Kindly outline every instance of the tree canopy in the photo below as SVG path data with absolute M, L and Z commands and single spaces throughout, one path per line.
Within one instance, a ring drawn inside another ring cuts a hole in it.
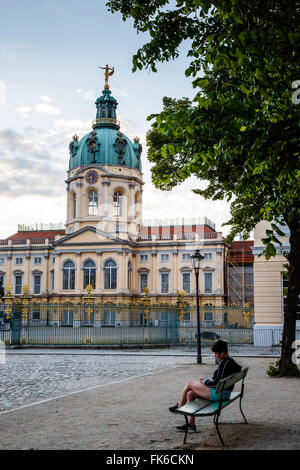
M 152 124 L 147 136 L 149 160 L 154 163 L 151 179 L 158 188 L 169 190 L 192 175 L 208 182 L 206 189 L 194 191 L 213 200 L 226 199 L 231 202 L 230 240 L 241 231 L 246 238 L 260 219 L 273 223 L 264 240 L 266 258 L 276 254 L 275 243 L 279 242 L 278 235 L 282 235 L 277 223 L 286 222 L 291 232 L 291 249 L 289 255 L 290 282 L 285 322 L 290 331 L 295 331 L 296 307 L 300 286 L 300 108 L 292 99 L 295 84 L 300 78 L 300 2 L 293 0 L 219 0 L 215 1 L 203 0 L 110 0 L 107 4 L 112 12 L 120 11 L 124 20 L 132 18 L 137 31 L 150 33 L 150 41 L 141 47 L 133 57 L 133 70 L 149 68 L 156 73 L 158 63 L 177 58 L 182 41 L 188 40 L 190 45 L 188 55 L 190 62 L 184 74 L 191 78 L 195 92 L 193 100 L 163 97 L 163 111 L 148 117 Z M 291 357 L 292 332 L 284 347 L 286 355 Z

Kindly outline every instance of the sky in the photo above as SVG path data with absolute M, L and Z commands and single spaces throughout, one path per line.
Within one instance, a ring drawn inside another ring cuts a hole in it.
M 69 156 L 68 145 L 75 132 L 81 138 L 91 130 L 91 124 L 96 115 L 95 98 L 101 95 L 104 84 L 104 71 L 99 69 L 107 64 L 116 70 L 110 81 L 110 88 L 118 103 L 117 116 L 121 123 L 121 131 L 130 138 L 139 137 L 143 146 L 142 160 L 144 185 L 143 200 L 143 220 L 155 219 L 207 217 L 216 224 L 216 229 L 226 235 L 230 227 L 221 225 L 230 218 L 229 205 L 222 201 L 208 201 L 193 193 L 192 189 L 203 187 L 204 183 L 192 178 L 171 191 L 163 192 L 155 188 L 151 182 L 151 166 L 147 159 L 146 134 L 150 127 L 147 116 L 161 111 L 163 96 L 192 98 L 194 94 L 190 81 L 183 73 L 187 65 L 187 45 L 182 45 L 180 59 L 158 65 L 156 73 L 145 70 L 132 73 L 132 57 L 139 47 L 147 41 L 148 34 L 137 34 L 130 21 L 123 22 L 120 13 L 111 14 L 105 4 L 107 0 L 13 0 L 0 0 L 0 240 L 15 233 L 19 224 L 50 223 L 64 223 L 66 219 L 66 181 Z

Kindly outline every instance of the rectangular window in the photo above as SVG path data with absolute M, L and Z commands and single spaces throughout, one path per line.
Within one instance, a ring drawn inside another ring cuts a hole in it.
M 23 265 L 23 257 L 17 257 L 15 260 L 15 264 L 18 265 Z
M 22 293 L 22 275 L 16 275 L 15 278 L 15 294 L 18 295 Z
M 182 273 L 182 287 L 184 291 L 188 294 L 190 293 L 190 291 L 191 285 L 190 287 L 191 282 L 191 278 L 190 273 Z
M 160 260 L 163 262 L 169 261 L 170 259 L 170 258 L 169 254 L 161 254 L 160 256 Z
M 147 262 L 149 258 L 148 259 L 148 254 L 141 254 L 139 258 L 140 261 L 143 262 Z
M 169 273 L 161 273 L 161 293 L 168 293 L 169 291 Z
M 73 326 L 73 310 L 70 310 L 69 308 L 64 310 L 63 309 L 62 321 L 61 326 Z
M 191 254 L 189 253 L 182 253 L 182 261 L 190 261 L 191 259 Z
M 212 293 L 212 273 L 204 273 L 204 292 L 207 293 Z
M 32 313 L 32 320 L 40 320 L 40 311 L 38 310 L 34 311 Z
M 52 264 L 55 264 L 55 256 L 53 256 L 52 259 Z
M 209 261 L 211 261 L 213 258 L 213 254 L 211 253 L 204 253 L 204 260 Z
M 114 326 L 115 324 L 115 311 L 113 310 L 105 310 L 104 313 L 104 325 L 108 326 Z
M 115 232 L 116 234 L 120 233 L 124 233 L 125 231 L 125 229 L 124 224 L 115 224 Z
M 148 275 L 147 273 L 144 273 L 140 274 L 140 292 L 143 293 L 144 293 L 144 290 L 147 286 L 148 288 Z
M 41 290 L 41 275 L 34 275 L 33 278 L 34 284 L 34 288 L 33 290 L 35 295 L 40 294 Z
M 205 321 L 212 321 L 213 319 L 213 313 L 209 311 L 205 311 L 204 316 Z
M 42 264 L 42 258 L 40 257 L 34 257 L 34 264 Z
M 0 265 L 4 265 L 5 263 L 5 258 L 4 257 L 0 257 Z

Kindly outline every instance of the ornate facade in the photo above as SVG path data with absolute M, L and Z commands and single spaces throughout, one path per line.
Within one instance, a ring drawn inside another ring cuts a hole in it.
M 116 116 L 117 102 L 106 84 L 102 94 L 96 101 L 96 118 L 93 122 L 91 131 L 81 139 L 75 134 L 69 145 L 69 167 L 65 181 L 67 193 L 66 224 L 59 229 L 52 227 L 20 227 L 17 233 L 0 242 L 0 281 L 6 289 L 9 285 L 14 296 L 22 295 L 24 286 L 28 286 L 30 295 L 44 301 L 69 301 L 76 302 L 85 294 L 87 286 L 92 286 L 92 294 L 102 303 L 109 301 L 128 304 L 144 295 L 145 287 L 152 302 L 176 303 L 178 291 L 184 290 L 189 304 L 195 304 L 195 280 L 190 258 L 197 247 L 205 257 L 200 276 L 200 304 L 204 305 L 223 306 L 225 297 L 225 263 L 227 247 L 220 232 L 216 232 L 213 223 L 206 219 L 202 221 L 178 219 L 172 221 L 143 224 L 142 219 L 143 195 L 143 180 L 141 160 L 142 148 L 138 138 L 132 141 L 122 133 Z M 162 206 L 162 213 L 167 214 L 167 208 Z

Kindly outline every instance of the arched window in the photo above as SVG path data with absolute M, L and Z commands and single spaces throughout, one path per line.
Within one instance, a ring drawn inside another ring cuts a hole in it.
M 75 289 L 75 265 L 72 260 L 71 262 L 70 260 L 64 263 L 63 268 L 63 289 L 66 290 L 70 290 Z
M 73 203 L 72 208 L 72 217 L 75 218 L 76 218 L 76 193 L 73 194 L 72 205 Z
M 102 106 L 101 111 L 101 117 L 103 118 L 107 117 L 105 115 L 105 106 Z
M 117 263 L 113 260 L 107 260 L 104 265 L 104 289 L 112 290 L 117 288 Z
M 95 290 L 96 278 L 96 267 L 95 263 L 91 260 L 87 260 L 84 264 L 83 269 L 84 273 L 83 280 L 83 288 L 85 289 L 87 285 L 92 285 Z
M 90 192 L 88 198 L 88 215 L 90 216 L 94 216 L 98 215 L 98 195 L 97 191 L 93 190 L 91 191 Z
M 113 196 L 113 215 L 116 216 L 121 216 L 121 201 L 122 195 L 120 191 L 116 191 Z

